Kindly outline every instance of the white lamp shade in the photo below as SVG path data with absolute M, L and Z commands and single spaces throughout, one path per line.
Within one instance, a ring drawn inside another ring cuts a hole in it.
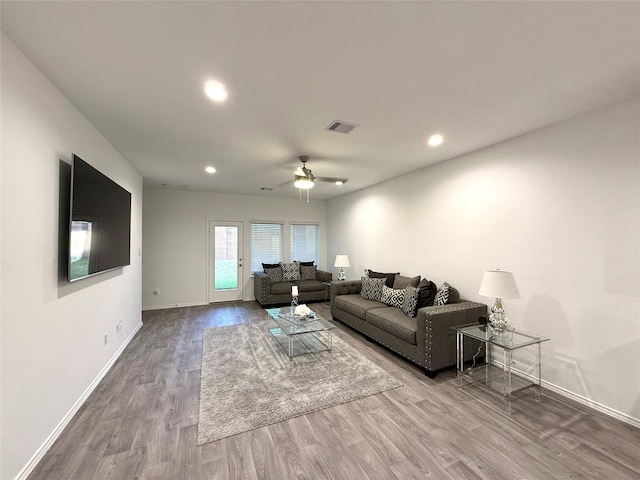
M 334 267 L 338 267 L 342 268 L 346 267 L 350 267 L 350 265 L 349 260 L 347 255 L 339 254 L 338 253 L 335 260 Z
M 521 298 L 513 276 L 512 272 L 497 270 L 492 271 L 485 271 L 481 283 L 479 291 L 479 295 L 488 297 L 514 299 L 517 298 Z

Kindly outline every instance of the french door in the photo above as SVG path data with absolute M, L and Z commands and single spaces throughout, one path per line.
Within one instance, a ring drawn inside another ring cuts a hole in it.
M 243 222 L 216 221 L 210 220 L 208 231 L 209 261 L 208 302 L 218 302 L 243 300 L 244 279 L 243 271 Z

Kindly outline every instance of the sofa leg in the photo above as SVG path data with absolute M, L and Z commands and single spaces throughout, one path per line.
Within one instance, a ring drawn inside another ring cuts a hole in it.
M 432 371 L 425 369 L 423 369 L 424 374 L 428 377 L 428 378 L 433 379 L 437 376 L 437 372 Z

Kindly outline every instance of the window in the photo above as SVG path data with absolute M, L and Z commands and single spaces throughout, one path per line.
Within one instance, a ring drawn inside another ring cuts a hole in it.
M 262 263 L 278 263 L 283 261 L 283 225 L 279 223 L 251 223 L 251 272 L 262 271 Z
M 316 224 L 290 224 L 290 256 L 292 261 L 315 261 L 317 266 L 319 263 L 319 226 Z

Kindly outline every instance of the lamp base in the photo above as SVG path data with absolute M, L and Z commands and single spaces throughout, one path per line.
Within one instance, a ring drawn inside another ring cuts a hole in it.
M 340 281 L 344 281 L 346 280 L 346 276 L 344 271 L 341 267 L 338 273 L 337 280 Z
M 500 298 L 496 298 L 496 301 L 494 305 L 491 309 L 491 313 L 489 317 L 489 323 L 491 328 L 499 332 L 502 332 L 508 329 L 510 325 L 509 319 L 505 316 L 505 310 L 503 306 Z

